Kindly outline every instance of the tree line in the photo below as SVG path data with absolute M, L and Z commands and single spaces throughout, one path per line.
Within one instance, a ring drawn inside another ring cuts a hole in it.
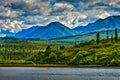
M 115 37 L 113 39 L 113 35 L 112 33 L 110 38 L 112 43 L 113 41 L 116 42 L 118 41 L 118 29 L 116 28 L 115 27 L 114 34 Z M 100 33 L 99 31 L 96 35 L 96 43 L 99 44 L 100 42 Z M 109 33 L 107 29 L 106 34 L 106 38 L 108 41 L 109 37 Z

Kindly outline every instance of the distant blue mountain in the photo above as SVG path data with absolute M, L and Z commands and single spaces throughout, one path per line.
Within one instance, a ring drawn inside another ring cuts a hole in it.
M 19 38 L 23 38 L 26 37 L 24 38 L 29 37 L 34 34 L 31 33 L 34 33 L 37 29 L 40 30 L 41 30 L 42 26 L 34 26 L 32 27 L 27 29 L 23 29 L 23 30 L 18 32 L 18 33 L 14 36 Z
M 85 33 L 83 34 L 87 33 L 100 31 L 111 30 L 113 30 L 115 28 L 120 28 L 120 16 L 112 16 L 108 17 L 104 19 L 100 19 L 93 23 L 91 23 L 86 26 L 80 26 L 73 28 L 73 30 L 78 32 L 78 34 L 80 34 Z
M 8 31 L 10 30 L 5 30 L 1 29 L 0 32 L 0 37 L 14 37 L 15 35 L 15 33 Z
M 50 39 L 62 37 L 74 35 L 76 35 L 75 31 L 73 31 L 73 30 L 58 22 L 53 22 L 51 23 L 46 26 L 34 26 L 28 29 L 23 30 L 19 32 L 15 35 L 15 37 L 20 38 L 37 38 L 46 39 Z
M 104 19 L 99 19 L 93 23 L 91 23 L 86 26 L 79 26 L 73 29 L 71 29 L 64 25 L 58 22 L 53 22 L 49 24 L 46 26 L 34 26 L 28 29 L 25 29 L 19 32 L 14 36 L 17 38 L 33 38 L 48 39 L 52 39 L 64 37 L 64 38 L 70 36 L 76 35 L 85 34 L 93 32 L 97 32 L 100 31 L 98 32 L 109 30 L 114 30 L 116 28 L 120 29 L 120 16 L 112 16 L 108 17 Z

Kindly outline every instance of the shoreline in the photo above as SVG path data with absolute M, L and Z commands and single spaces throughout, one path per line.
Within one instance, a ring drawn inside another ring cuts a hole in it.
M 0 64 L 0 67 L 64 67 L 62 68 L 66 67 L 70 68 L 68 67 L 73 68 L 71 67 L 76 68 L 94 68 L 107 67 L 120 67 L 120 66 L 109 66 L 95 65 L 70 65 L 56 64 Z

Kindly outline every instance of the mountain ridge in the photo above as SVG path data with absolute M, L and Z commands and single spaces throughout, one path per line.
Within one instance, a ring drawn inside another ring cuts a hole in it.
M 76 32 L 66 26 L 62 24 L 59 22 L 53 22 L 49 24 L 46 26 L 44 26 L 40 27 L 42 26 L 32 27 L 30 28 L 25 31 L 18 32 L 15 36 L 15 37 L 20 38 L 37 38 L 46 39 L 50 39 L 55 38 L 69 36 L 77 34 L 75 33 Z M 34 30 L 30 33 L 29 33 L 26 35 L 23 33 L 29 32 L 32 28 L 35 28 L 35 30 Z M 23 36 L 22 37 L 23 34 L 25 35 Z
M 73 28 L 73 30 L 78 32 L 78 34 L 85 33 L 93 32 L 98 31 L 108 30 L 116 28 L 120 28 L 120 16 L 110 16 L 104 19 L 99 19 L 97 20 L 93 23 L 89 23 L 88 25 L 84 26 L 80 26 Z
M 108 30 L 112 30 L 116 28 L 120 28 L 120 17 L 119 15 L 117 16 L 110 16 L 104 19 L 99 19 L 94 22 L 95 23 L 89 23 L 88 25 L 84 26 L 79 26 L 72 29 L 71 29 L 68 27 L 64 25 L 59 22 L 52 22 L 45 26 L 32 26 L 31 28 L 23 30 L 19 32 L 14 36 L 17 38 L 33 38 L 48 39 L 46 40 L 52 39 L 64 37 L 77 35 L 86 34 L 93 32 L 99 32 Z

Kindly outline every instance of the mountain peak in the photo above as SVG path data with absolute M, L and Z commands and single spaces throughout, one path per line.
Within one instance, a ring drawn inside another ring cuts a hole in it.
M 56 26 L 59 25 L 64 25 L 62 24 L 61 23 L 56 21 L 57 22 L 52 22 L 47 25 L 48 26 L 54 26 L 52 25 Z
M 32 26 L 31 30 L 29 29 L 23 32 L 22 30 L 22 32 L 18 32 L 16 35 L 16 37 L 29 38 L 36 38 L 47 39 L 51 39 L 56 38 L 69 36 L 77 34 L 75 33 L 76 32 L 72 30 L 66 26 L 65 26 L 59 22 L 53 22 L 49 24 L 48 25 L 41 28 L 36 27 L 37 28 L 33 29 L 32 28 L 35 28 L 33 27 Z

